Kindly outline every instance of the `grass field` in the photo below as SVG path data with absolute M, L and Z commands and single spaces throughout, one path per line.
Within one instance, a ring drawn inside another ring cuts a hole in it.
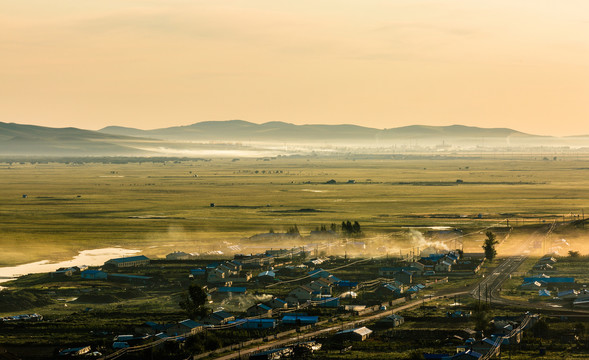
M 384 242 L 404 236 L 404 226 L 427 226 L 442 225 L 473 229 L 482 228 L 509 218 L 512 224 L 541 222 L 581 213 L 589 204 L 589 168 L 584 158 L 560 156 L 557 161 L 495 159 L 491 156 L 470 158 L 384 159 L 323 158 L 318 157 L 195 161 L 144 162 L 123 164 L 81 163 L 0 163 L 0 247 L 3 253 L 0 266 L 44 259 L 68 259 L 79 250 L 119 245 L 141 249 L 148 255 L 163 255 L 177 249 L 192 252 L 201 252 L 217 248 L 221 242 L 240 243 L 244 238 L 273 229 L 279 233 L 296 223 L 304 236 L 321 224 L 339 223 L 343 220 L 358 220 L 367 236 L 384 235 Z M 277 247 L 293 244 L 259 244 Z M 337 184 L 324 184 L 331 179 L 337 180 Z

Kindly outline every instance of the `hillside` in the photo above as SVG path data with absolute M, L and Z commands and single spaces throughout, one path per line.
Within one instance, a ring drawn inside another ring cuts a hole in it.
M 123 136 L 103 133 L 70 127 L 66 128 L 56 128 L 0 122 L 0 155 L 34 155 L 63 156 L 71 156 L 128 155 L 144 155 L 149 153 L 126 145 L 125 143 L 134 139 Z

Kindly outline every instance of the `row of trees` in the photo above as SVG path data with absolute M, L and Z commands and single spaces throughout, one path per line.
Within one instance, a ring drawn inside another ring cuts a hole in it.
M 343 220 L 341 226 L 341 227 L 343 235 L 356 236 L 361 235 L 362 231 L 359 223 L 355 220 L 353 224 L 349 220 L 345 222 Z
M 340 229 L 342 234 L 346 236 L 355 236 L 355 237 L 363 235 L 359 222 L 357 220 L 352 223 L 349 219 L 348 221 L 342 221 Z M 326 232 L 330 231 L 336 233 L 338 232 L 338 225 L 332 222 L 329 227 L 323 224 L 319 227 L 315 227 L 315 231 Z M 288 234 L 299 234 L 300 232 L 298 226 L 295 224 L 287 229 L 286 232 Z M 275 233 L 274 229 L 270 228 L 268 233 Z

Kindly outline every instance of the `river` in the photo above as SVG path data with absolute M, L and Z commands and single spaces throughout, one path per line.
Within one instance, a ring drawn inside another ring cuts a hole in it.
M 13 280 L 17 277 L 28 274 L 39 273 L 45 273 L 54 271 L 59 268 L 85 265 L 90 266 L 97 266 L 102 265 L 109 259 L 133 255 L 141 251 L 116 247 L 111 248 L 105 248 L 80 251 L 75 257 L 69 260 L 60 262 L 52 262 L 45 260 L 9 267 L 0 267 L 0 283 Z M 5 289 L 0 286 L 0 290 Z

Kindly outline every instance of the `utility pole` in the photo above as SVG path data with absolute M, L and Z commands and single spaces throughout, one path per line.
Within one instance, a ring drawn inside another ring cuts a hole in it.
M 486 285 L 486 301 L 488 306 L 490 303 L 489 293 L 488 289 L 488 285 Z

